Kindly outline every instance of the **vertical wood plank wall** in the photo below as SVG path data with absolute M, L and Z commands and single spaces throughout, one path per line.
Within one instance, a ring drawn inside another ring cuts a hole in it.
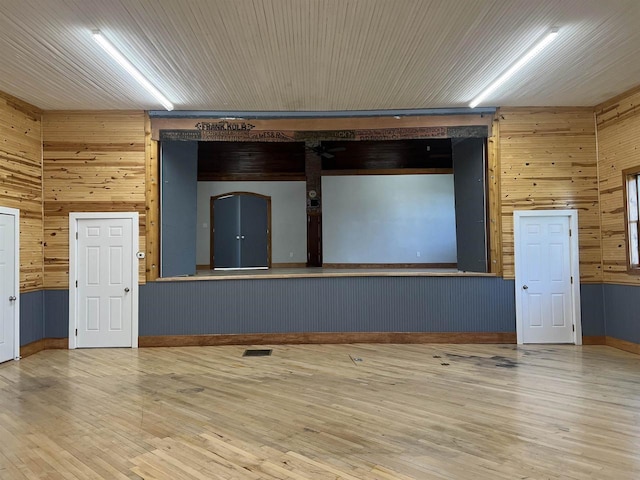
M 20 209 L 20 292 L 40 290 L 43 286 L 43 214 L 42 191 L 42 164 L 41 111 L 6 94 L 0 93 L 0 206 Z
M 44 223 L 44 286 L 49 289 L 68 289 L 69 250 L 68 220 L 70 212 L 84 212 L 137 211 L 140 215 L 140 248 L 144 249 L 146 232 L 145 187 L 146 168 L 145 145 L 145 113 L 141 111 L 110 112 L 45 112 L 43 116 Z M 145 262 L 139 262 L 139 283 L 145 283 Z
M 159 162 L 158 155 L 159 153 L 158 142 L 152 139 L 151 125 L 150 118 L 146 114 L 145 123 L 145 149 L 146 171 L 146 220 L 145 224 L 146 228 L 145 236 L 146 240 L 146 277 L 147 281 L 154 281 L 158 278 L 160 267 L 159 263 L 160 251 L 160 234 L 159 230 L 160 220 L 159 178 Z
M 596 141 L 593 108 L 501 108 L 499 112 L 499 148 L 502 231 L 503 272 L 505 278 L 514 278 L 513 210 L 577 209 L 579 220 L 580 271 L 582 283 L 598 283 L 602 281 L 600 220 L 599 215 Z
M 602 230 L 603 279 L 605 283 L 639 285 L 640 276 L 627 274 L 626 245 L 622 170 L 640 165 L 640 88 L 596 107 L 596 116 L 598 144 Z
M 502 238 L 501 234 L 502 230 L 500 182 L 499 145 L 500 132 L 498 119 L 497 116 L 492 125 L 492 135 L 488 139 L 488 153 L 487 157 L 488 165 L 487 171 L 488 177 L 488 198 L 489 240 L 490 261 L 489 270 L 492 273 L 501 276 L 503 272 L 502 261 Z

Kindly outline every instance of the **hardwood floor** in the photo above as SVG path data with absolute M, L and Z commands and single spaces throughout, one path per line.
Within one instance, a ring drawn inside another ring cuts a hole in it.
M 44 351 L 25 359 L 0 365 L 0 479 L 7 479 L 363 479 L 640 479 L 640 357 L 604 346 L 414 345 L 366 345 L 275 345 L 270 357 L 242 357 L 244 346 Z

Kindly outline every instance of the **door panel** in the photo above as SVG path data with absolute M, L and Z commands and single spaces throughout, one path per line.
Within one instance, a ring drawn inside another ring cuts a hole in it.
M 261 267 L 268 267 L 268 202 L 266 198 L 250 195 L 242 195 L 240 198 L 241 226 L 240 233 L 241 239 L 240 243 L 241 247 L 241 260 L 240 264 L 242 268 Z
M 485 154 L 485 138 L 464 138 L 452 140 L 452 150 L 454 173 L 455 208 L 456 226 L 457 268 L 462 271 L 479 272 L 487 272 L 488 265 L 486 217 Z
M 15 358 L 15 301 L 10 300 L 10 297 L 15 296 L 18 292 L 14 292 L 15 286 L 15 217 L 12 215 L 0 214 L 0 362 L 4 362 Z
M 213 214 L 214 256 L 213 268 L 239 268 L 241 263 L 240 256 L 240 198 L 237 194 L 230 196 L 224 196 L 214 200 Z
M 161 276 L 194 275 L 196 268 L 197 180 L 198 142 L 170 141 L 161 143 L 161 246 Z
M 217 198 L 213 197 L 212 209 L 213 263 L 214 268 L 263 268 L 269 266 L 269 230 L 270 202 L 269 198 L 251 194 L 231 193 Z
M 522 304 L 523 343 L 573 343 L 573 315 L 572 306 L 569 222 L 569 217 L 524 217 L 520 219 L 520 231 L 519 240 L 523 258 L 518 258 L 516 282 Z
M 132 237 L 133 228 L 131 219 L 78 219 L 78 324 L 77 347 L 132 347 L 132 290 L 134 282 L 133 259 Z

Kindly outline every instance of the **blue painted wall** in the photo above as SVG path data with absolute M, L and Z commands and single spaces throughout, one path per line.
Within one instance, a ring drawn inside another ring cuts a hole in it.
M 514 281 L 490 277 L 342 277 L 338 278 L 321 278 L 215 281 L 171 282 L 150 283 L 140 287 L 140 336 L 167 335 L 320 332 L 515 332 Z
M 583 336 L 602 336 L 606 335 L 605 322 L 603 284 L 583 284 L 581 287 L 581 308 L 582 330 Z
M 338 278 L 323 278 L 173 282 L 156 282 L 140 286 L 140 335 L 169 335 L 320 332 L 515 332 L 514 281 L 490 277 L 342 277 Z M 609 336 L 640 344 L 640 286 L 598 285 L 581 285 L 582 328 L 585 336 Z M 68 290 L 47 290 L 21 294 L 21 346 L 45 338 L 64 338 L 68 337 L 69 295 Z
M 603 286 L 604 296 L 604 313 L 606 320 L 606 335 L 631 342 L 640 343 L 640 287 L 634 286 L 606 284 Z
M 69 330 L 69 295 L 68 290 L 47 290 L 44 292 L 45 316 L 45 338 L 67 338 Z
M 23 346 L 28 344 L 45 338 L 45 324 L 44 301 L 44 291 L 35 291 L 37 292 L 20 293 L 20 345 Z

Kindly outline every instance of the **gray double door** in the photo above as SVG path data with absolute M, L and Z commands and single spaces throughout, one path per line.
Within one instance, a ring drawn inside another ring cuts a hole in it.
M 212 264 L 214 268 L 269 268 L 269 198 L 252 194 L 229 194 L 212 198 L 211 212 L 213 229 L 212 256 Z

